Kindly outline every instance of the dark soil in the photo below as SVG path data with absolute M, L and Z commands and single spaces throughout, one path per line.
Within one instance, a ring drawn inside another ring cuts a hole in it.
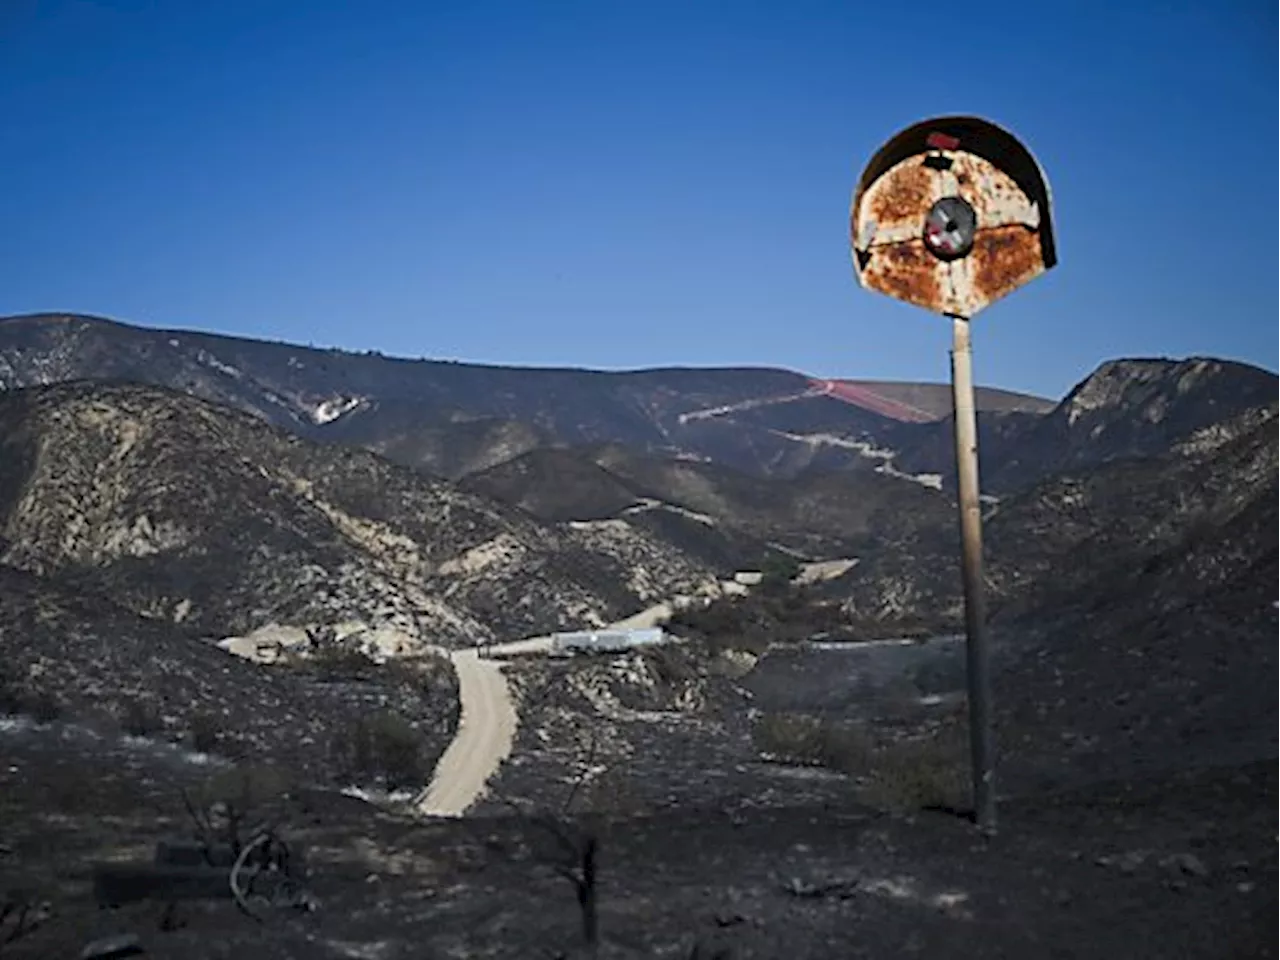
M 449 664 L 435 656 L 372 666 L 361 675 L 326 672 L 314 666 L 263 668 L 219 649 L 172 624 L 139 616 L 88 591 L 77 593 L 30 574 L 0 565 L 0 715 L 13 712 L 71 721 L 113 734 L 121 732 L 177 743 L 230 758 L 249 758 L 285 765 L 320 782 L 350 783 L 355 775 L 347 757 L 349 737 L 365 720 L 388 712 L 411 722 L 417 764 L 428 772 L 451 740 L 458 717 L 457 681 Z
M 1277 867 L 1275 846 L 1276 766 L 1266 763 L 1086 789 L 1005 804 L 999 835 L 985 840 L 965 820 L 939 813 L 899 819 L 876 815 L 832 794 L 817 802 L 804 779 L 795 779 L 783 804 L 743 813 L 691 807 L 617 821 L 600 828 L 602 957 L 867 958 L 914 956 L 969 958 L 1029 957 L 1275 957 Z M 180 929 L 161 931 L 162 904 L 99 910 L 91 903 L 86 870 L 93 859 L 146 858 L 154 841 L 186 827 L 176 789 L 209 773 L 177 759 L 103 748 L 86 750 L 45 730 L 0 733 L 6 762 L 0 769 L 3 878 L 47 903 L 48 919 L 33 935 L 4 949 L 4 957 L 73 957 L 90 938 L 118 932 L 138 933 L 151 957 L 322 958 L 548 957 L 573 955 L 578 915 L 570 886 L 538 861 L 545 844 L 536 825 L 511 814 L 456 821 L 415 822 L 340 796 L 299 791 L 290 804 L 290 836 L 307 845 L 316 913 L 269 912 L 260 926 L 227 902 L 181 905 L 174 916 Z

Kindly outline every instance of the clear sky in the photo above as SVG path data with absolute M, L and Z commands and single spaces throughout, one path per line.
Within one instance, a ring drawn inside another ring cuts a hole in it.
M 420 356 L 547 366 L 772 365 L 824 376 L 946 379 L 948 321 L 860 290 L 850 268 L 846 223 L 852 183 L 870 154 L 896 130 L 933 114 L 978 113 L 1009 127 L 1037 153 L 1053 187 L 1061 265 L 975 320 L 976 376 L 986 383 L 1058 396 L 1107 357 L 1218 355 L 1276 368 L 1277 277 L 1276 2 L 930 3 L 552 0 L 0 0 L 0 313 L 76 310 L 134 322 Z

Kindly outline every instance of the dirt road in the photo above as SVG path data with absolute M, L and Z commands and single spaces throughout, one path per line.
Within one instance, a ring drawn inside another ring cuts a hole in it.
M 551 651 L 552 637 L 543 636 L 477 649 L 455 651 L 450 656 L 458 677 L 461 714 L 457 733 L 437 765 L 430 785 L 414 806 L 421 815 L 461 817 L 469 807 L 483 796 L 487 782 L 511 752 L 519 720 L 499 662 L 490 658 L 534 654 L 545 655 Z M 664 622 L 671 614 L 671 604 L 655 605 L 613 626 L 634 628 Z
M 500 664 L 481 658 L 476 650 L 455 651 L 451 657 L 458 678 L 461 709 L 458 732 L 436 767 L 431 784 L 416 806 L 419 813 L 437 816 L 460 816 L 483 795 L 487 781 L 511 752 L 517 724 L 517 716 Z
M 510 754 L 519 721 L 500 664 L 493 657 L 549 653 L 553 638 L 542 636 L 483 648 L 455 651 L 450 656 L 458 677 L 461 714 L 457 733 L 437 765 L 430 785 L 414 806 L 420 814 L 437 816 L 460 816 L 484 794 L 487 781 Z M 689 604 L 689 598 L 681 596 L 652 606 L 612 625 L 612 629 L 651 627 L 666 622 L 675 610 Z

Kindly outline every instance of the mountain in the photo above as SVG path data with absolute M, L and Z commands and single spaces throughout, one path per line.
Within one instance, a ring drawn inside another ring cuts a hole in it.
M 877 472 L 952 486 L 954 470 L 950 391 L 947 385 L 860 380 L 823 380 L 780 369 L 658 369 L 621 372 L 505 367 L 384 357 L 179 330 L 159 330 L 77 315 L 43 314 L 0 318 L 0 390 L 82 379 L 118 379 L 167 387 L 242 410 L 308 439 L 366 448 L 404 466 L 452 480 L 478 473 L 537 450 L 612 445 L 659 458 L 703 461 L 758 476 L 784 478 L 823 472 Z M 982 387 L 977 393 L 984 493 L 1003 496 L 1026 488 L 1056 472 L 1159 451 L 1189 433 L 1276 396 L 1276 375 L 1245 364 L 1194 357 L 1186 360 L 1130 359 L 1108 361 L 1058 402 Z
M 1189 433 L 1147 455 L 1131 455 L 1056 473 L 987 507 L 984 530 L 995 718 L 1003 787 L 1025 793 L 1111 778 L 1128 783 L 1180 769 L 1273 760 L 1276 754 L 1277 582 L 1280 577 L 1278 407 L 1274 393 L 1263 403 Z M 876 544 L 849 571 L 772 603 L 726 599 L 683 620 L 717 644 L 759 650 L 752 641 L 796 640 L 823 630 L 842 640 L 956 634 L 963 631 L 963 603 L 954 517 L 935 524 L 882 524 Z M 959 642 L 938 640 L 900 654 L 897 645 L 855 647 L 859 676 L 873 674 L 874 663 L 915 661 L 904 678 L 910 704 L 924 692 L 962 703 L 964 657 Z M 812 683 L 850 698 L 852 678 L 812 653 Z M 805 657 L 783 645 L 780 659 Z M 806 697 L 787 688 L 787 703 Z M 1111 422 L 1124 423 L 1123 406 Z
M 106 596 L 141 615 L 182 625 L 214 639 L 240 635 L 272 623 L 328 630 L 351 623 L 396 629 L 413 643 L 451 646 L 613 621 L 670 594 L 697 590 L 713 577 L 710 568 L 624 520 L 551 527 L 522 512 L 395 465 L 366 451 L 303 440 L 250 415 L 170 390 L 133 384 L 81 382 L 0 392 L 0 562 Z
M 426 474 L 463 481 L 469 509 L 502 512 L 486 532 L 491 539 L 505 522 L 525 532 L 553 524 L 551 542 L 574 546 L 621 536 L 687 587 L 692 578 L 754 565 L 778 548 L 813 558 L 860 557 L 856 580 L 900 564 L 898 607 L 931 604 L 911 571 L 930 550 L 949 558 L 953 520 L 947 488 L 954 470 L 948 388 L 940 385 L 817 380 L 782 370 L 680 369 L 615 373 L 511 368 L 394 359 L 180 331 L 156 331 L 86 317 L 41 315 L 0 321 L 0 398 L 24 384 L 118 377 L 164 387 L 250 414 L 226 423 L 273 425 L 309 442 L 290 447 L 283 433 L 248 458 L 224 446 L 208 451 L 209 431 L 175 432 L 186 413 L 160 416 L 171 442 L 160 473 L 209 461 L 209 477 L 239 461 L 243 475 L 226 485 L 227 496 L 243 488 L 250 503 L 265 497 L 300 512 L 269 535 L 300 526 L 312 555 L 270 601 L 267 575 L 261 578 L 262 610 L 235 603 L 240 624 L 272 616 L 324 618 L 316 605 L 351 606 L 310 587 L 317 570 L 332 571 L 348 545 L 320 548 L 334 527 L 305 502 L 310 467 L 327 474 L 362 447 L 415 471 L 394 473 L 397 483 L 431 485 Z M 1056 404 L 997 391 L 980 393 L 983 491 L 1008 499 L 1064 472 L 1159 455 L 1213 423 L 1229 420 L 1276 398 L 1276 375 L 1240 363 L 1196 360 L 1111 360 Z M 384 614 L 416 635 L 429 631 L 410 610 L 428 604 L 416 585 L 420 573 L 383 543 L 375 590 L 398 597 Z M 530 630 L 536 618 L 512 614 L 506 587 L 491 586 L 436 617 L 454 623 L 453 636 L 474 635 L 493 610 L 502 610 L 498 630 Z M 35 547 L 30 530 L 8 553 L 35 569 L 63 551 L 82 567 L 84 547 Z M 133 606 L 156 614 L 159 594 L 185 600 L 191 590 L 164 584 L 179 573 L 159 570 Z M 645 597 L 578 586 L 611 599 L 562 603 L 598 618 Z M 372 483 L 331 479 L 326 510 Z M 210 568 L 198 581 L 227 597 L 235 576 Z M 132 543 L 133 531 L 109 533 L 107 553 L 152 550 Z M 283 459 L 275 448 L 309 451 L 289 477 L 277 476 Z M 460 491 L 437 484 L 417 512 L 427 513 Z M 340 471 L 392 476 L 384 459 Z M 397 514 L 411 539 L 436 536 L 408 516 Z M 104 449 L 128 446 L 119 433 L 87 441 Z M 236 550 L 240 556 L 262 531 L 251 522 Z M 26 482 L 22 470 L 0 468 L 0 484 Z M 255 518 L 261 510 L 219 501 L 218 508 Z M 470 589 L 436 583 L 458 602 Z M 993 551 L 1003 536 L 998 518 L 988 536 Z M 214 408 L 202 403 L 191 423 L 205 422 Z M 132 490 L 147 479 L 130 474 L 117 480 Z M 85 491 L 101 483 L 75 466 Z M 463 551 L 487 540 L 458 536 Z M 91 422 L 80 416 L 71 445 Z M 117 384 L 111 404 L 130 394 Z M 875 601 L 861 606 L 880 618 Z
M 464 488 L 522 508 L 545 520 L 595 520 L 615 517 L 646 528 L 724 571 L 758 567 L 771 552 L 784 551 L 810 559 L 837 558 L 875 551 L 884 527 L 904 516 L 919 524 L 939 523 L 954 516 L 952 501 L 930 486 L 878 473 L 809 472 L 790 479 L 752 475 L 712 463 L 664 458 L 630 451 L 615 444 L 594 447 L 534 451 L 463 479 Z
M 1200 432 L 1173 452 L 1150 460 L 1108 464 L 1074 480 L 1065 478 L 1046 484 L 1017 505 L 1017 518 L 1001 524 L 1011 538 L 1016 521 L 1026 524 L 1013 542 L 1001 547 L 1007 557 L 1022 556 L 1018 582 L 999 587 L 1008 596 L 994 623 L 1005 661 L 996 685 L 1011 761 L 1045 783 L 1054 783 L 1063 767 L 1091 777 L 1129 777 L 1166 769 L 1248 762 L 1276 757 L 1277 583 L 1280 572 L 1277 556 L 1277 422 L 1274 398 L 1270 406 Z
M 663 369 L 614 372 L 486 366 L 439 361 L 398 359 L 186 331 L 146 329 L 93 317 L 45 314 L 0 319 L 0 389 L 33 386 L 84 378 L 119 379 L 167 387 L 240 409 L 305 437 L 366 447 L 406 465 L 452 479 L 543 446 L 618 443 L 639 451 L 712 460 L 748 472 L 785 476 L 812 466 L 827 468 L 863 464 L 880 433 L 901 422 L 916 422 L 944 414 L 946 389 L 933 385 L 823 381 L 782 369 Z M 1040 412 L 1052 406 L 1047 400 L 981 388 L 977 398 L 981 409 Z M 854 445 L 826 442 L 828 436 L 859 441 Z
M 1044 416 L 1021 411 L 991 411 L 981 414 L 979 427 L 983 492 L 1005 494 L 1026 488 L 1047 477 L 1065 471 L 1080 471 L 1115 460 L 1161 454 L 1196 432 L 1277 400 L 1277 377 L 1273 373 L 1242 363 L 1204 358 L 1180 359 L 1123 359 L 1104 362 Z M 955 476 L 951 419 L 922 425 L 903 424 L 885 433 L 885 442 L 897 451 L 893 463 L 900 472 L 940 474 L 949 485 Z
M 518 507 L 541 519 L 552 522 L 602 520 L 618 516 L 643 504 L 646 498 L 622 478 L 582 454 L 562 447 L 533 450 L 467 476 L 461 483 L 464 488 Z
M 811 470 L 789 479 L 755 477 L 716 464 L 658 459 L 611 447 L 594 452 L 594 461 L 625 480 L 642 495 L 712 518 L 719 524 L 814 559 L 856 556 L 876 548 L 886 526 L 908 517 L 912 523 L 931 524 L 955 516 L 950 500 L 930 484 L 869 470 L 862 473 Z
M 1277 402 L 1273 394 L 1268 402 L 1200 429 L 1153 455 L 1112 460 L 1055 475 L 988 508 L 984 524 L 986 574 L 994 621 L 1017 624 L 1073 611 L 1131 621 L 1201 600 L 1214 603 L 1232 592 L 1241 577 L 1257 595 L 1249 602 L 1261 613 L 1276 598 L 1263 599 L 1275 590 L 1277 470 Z M 886 538 L 880 551 L 823 590 L 842 599 L 848 612 L 859 620 L 890 622 L 901 616 L 928 613 L 940 627 L 959 624 L 962 606 L 954 529 L 939 526 L 898 542 Z

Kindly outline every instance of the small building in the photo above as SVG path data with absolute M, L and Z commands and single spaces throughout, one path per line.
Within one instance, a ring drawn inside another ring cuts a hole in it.
M 639 629 L 604 629 L 593 631 L 566 632 L 553 634 L 550 652 L 552 656 L 570 656 L 581 654 L 621 653 L 640 647 L 663 643 L 667 638 L 662 628 L 655 627 Z

